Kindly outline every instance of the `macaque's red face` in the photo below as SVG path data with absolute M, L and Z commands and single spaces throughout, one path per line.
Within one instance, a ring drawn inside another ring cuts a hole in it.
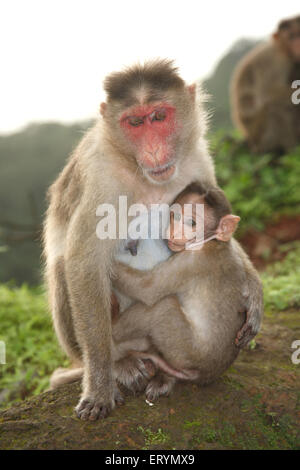
M 203 197 L 196 193 L 190 193 L 190 194 L 183 196 L 175 201 L 175 204 L 179 204 L 182 210 L 175 210 L 170 212 L 170 236 L 168 242 L 168 247 L 174 252 L 184 251 L 185 245 L 196 237 L 196 228 L 203 227 L 203 212 L 198 210 L 197 209 L 197 204 L 204 204 Z M 211 223 L 211 218 L 210 214 L 204 212 L 204 217 L 207 215 L 209 219 L 208 223 Z
M 176 121 L 176 108 L 167 103 L 162 102 L 154 104 L 138 106 L 130 108 L 121 116 L 120 123 L 121 127 L 125 133 L 127 138 L 136 149 L 136 157 L 139 164 L 150 178 L 157 182 L 161 182 L 169 180 L 174 174 L 176 169 L 174 140 L 177 132 L 180 127 Z

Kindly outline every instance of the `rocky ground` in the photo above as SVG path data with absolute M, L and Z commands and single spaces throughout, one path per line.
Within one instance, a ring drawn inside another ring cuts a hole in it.
M 291 360 L 293 341 L 300 339 L 299 311 L 291 310 L 278 313 L 266 314 L 255 348 L 243 351 L 236 362 L 216 383 L 204 388 L 189 384 L 179 384 L 171 397 L 162 399 L 151 407 L 146 403 L 143 394 L 137 397 L 127 396 L 125 405 L 114 410 L 110 417 L 102 421 L 94 422 L 82 422 L 75 417 L 73 409 L 79 397 L 80 389 L 78 384 L 69 385 L 57 391 L 44 393 L 14 406 L 0 413 L 0 449 L 300 449 L 300 365 L 293 364 Z

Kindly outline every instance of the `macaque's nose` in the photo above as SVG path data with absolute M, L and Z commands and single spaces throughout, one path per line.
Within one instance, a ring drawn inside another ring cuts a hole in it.
M 148 167 L 155 169 L 167 164 L 170 160 L 170 158 L 166 152 L 159 148 L 155 150 L 147 151 L 144 155 L 143 160 L 144 164 Z

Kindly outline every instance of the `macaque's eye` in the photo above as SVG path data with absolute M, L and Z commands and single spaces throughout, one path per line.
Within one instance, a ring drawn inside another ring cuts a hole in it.
M 128 121 L 130 125 L 136 127 L 142 125 L 144 123 L 144 119 L 141 117 L 136 116 L 132 116 L 128 118 Z
M 179 213 L 174 213 L 174 220 L 179 221 L 181 220 L 181 214 Z
M 166 117 L 166 111 L 164 110 L 159 110 L 154 112 L 153 112 L 150 117 L 152 122 L 155 121 L 164 121 Z

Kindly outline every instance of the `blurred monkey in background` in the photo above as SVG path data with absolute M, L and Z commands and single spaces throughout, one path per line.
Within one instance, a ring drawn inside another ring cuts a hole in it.
M 243 58 L 237 67 L 233 77 L 231 89 L 231 101 L 233 118 L 234 122 L 244 135 L 252 151 L 258 153 L 271 152 L 282 154 L 300 143 L 300 111 L 298 106 L 292 102 L 292 95 L 294 91 L 291 84 L 296 80 L 300 80 L 300 16 L 281 21 L 278 26 L 270 41 L 258 46 Z

